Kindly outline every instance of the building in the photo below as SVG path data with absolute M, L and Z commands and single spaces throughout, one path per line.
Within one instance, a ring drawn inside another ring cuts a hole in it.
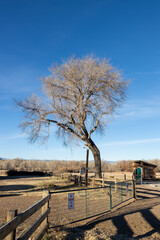
M 133 171 L 134 177 L 137 179 L 141 179 L 142 177 L 142 180 L 156 179 L 156 167 L 158 166 L 144 161 L 138 160 L 139 161 L 134 161 L 133 164 Z

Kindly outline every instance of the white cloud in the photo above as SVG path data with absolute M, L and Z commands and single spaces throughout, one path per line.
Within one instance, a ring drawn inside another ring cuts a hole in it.
M 135 72 L 135 74 L 144 75 L 155 75 L 160 74 L 160 71 L 158 69 L 157 71 L 147 72 Z
M 120 115 L 116 116 L 119 118 L 129 118 L 129 117 L 138 119 L 151 118 L 158 116 L 160 116 L 160 97 L 158 96 L 151 99 L 143 100 L 139 100 L 131 101 L 125 104 L 121 111 L 120 110 Z
M 35 69 L 23 67 L 24 66 L 19 66 L 18 68 L 10 69 L 10 71 L 9 72 L 6 68 L 3 72 L 4 73 L 0 73 L 0 79 L 1 91 L 5 91 L 7 93 L 18 93 L 22 92 L 24 93 L 28 92 L 32 92 L 37 85 L 40 86 L 40 81 L 38 81 L 39 75 L 37 71 Z
M 0 105 L 0 110 L 12 110 L 12 106 L 10 105 Z
M 99 145 L 101 146 L 114 146 L 129 145 L 141 144 L 148 143 L 156 143 L 160 142 L 160 138 L 153 138 L 149 139 L 140 139 L 136 140 L 120 141 L 110 142 Z
M 9 135 L 5 134 L 1 134 L 0 137 L 0 138 L 2 141 L 5 140 L 11 140 L 25 138 L 26 136 L 26 134 L 15 134 Z

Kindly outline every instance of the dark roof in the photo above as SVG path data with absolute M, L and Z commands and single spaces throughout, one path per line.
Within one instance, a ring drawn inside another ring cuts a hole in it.
M 133 163 L 138 163 L 138 164 L 142 163 L 144 166 L 148 166 L 157 167 L 157 165 L 146 162 L 141 160 L 136 160 L 138 161 L 133 161 Z

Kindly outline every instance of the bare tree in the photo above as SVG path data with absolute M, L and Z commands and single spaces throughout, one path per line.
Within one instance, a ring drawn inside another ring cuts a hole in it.
M 42 79 L 43 87 L 44 97 L 39 97 L 35 94 L 25 100 L 17 101 L 17 104 L 25 114 L 24 120 L 20 126 L 28 133 L 32 142 L 38 139 L 44 140 L 48 138 L 50 134 L 50 126 L 53 124 L 58 127 L 57 133 L 65 139 L 63 140 L 67 143 L 75 139 L 79 139 L 84 141 L 85 145 L 90 149 L 93 155 L 95 164 L 95 170 L 96 176 L 101 177 L 101 163 L 100 152 L 93 140 L 92 135 L 95 131 L 95 130 L 103 132 L 109 116 L 110 118 L 117 108 L 123 103 L 128 82 L 123 80 L 119 71 L 113 68 L 109 62 L 105 59 L 96 58 L 92 55 L 81 58 L 82 59 L 73 57 L 63 61 L 61 65 L 56 64 L 50 68 L 51 75 Z

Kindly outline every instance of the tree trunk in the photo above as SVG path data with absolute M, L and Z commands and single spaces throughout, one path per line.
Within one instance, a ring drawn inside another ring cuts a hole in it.
M 90 138 L 87 142 L 87 145 L 88 147 L 91 151 L 93 155 L 94 159 L 95 167 L 95 176 L 99 178 L 103 177 L 102 176 L 101 169 L 101 161 L 100 152 L 98 148 L 95 144 Z

